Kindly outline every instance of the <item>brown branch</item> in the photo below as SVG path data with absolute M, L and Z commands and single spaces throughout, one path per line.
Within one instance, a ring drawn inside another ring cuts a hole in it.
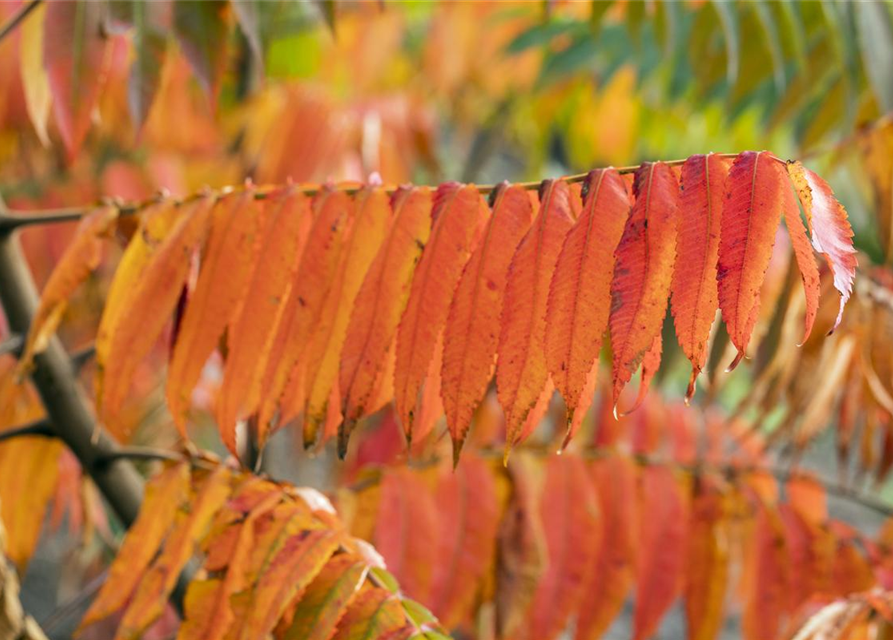
M 7 234 L 16 229 L 27 226 L 76 221 L 87 215 L 96 205 L 56 209 L 10 212 L 0 213 L 0 235 Z M 360 191 L 363 187 L 354 186 L 330 185 L 293 186 L 289 184 L 256 190 L 253 197 L 258 200 L 263 200 L 290 190 L 310 196 L 316 195 L 325 189 L 331 189 L 351 195 Z M 207 189 L 172 202 L 176 206 L 181 206 L 204 196 L 223 198 L 242 193 L 250 186 L 229 187 L 216 190 Z M 136 214 L 151 205 L 161 201 L 162 196 L 157 196 L 142 202 L 129 202 L 107 201 L 103 205 L 118 207 L 119 215 L 124 216 Z M 584 182 L 589 173 L 582 173 L 563 177 L 564 181 L 571 184 Z M 527 190 L 535 190 L 541 186 L 542 181 L 511 183 Z M 631 174 L 638 170 L 641 164 L 615 168 L 619 174 Z M 495 184 L 477 185 L 478 193 L 487 194 L 495 190 L 499 185 Z M 662 162 L 670 166 L 681 166 L 687 159 L 677 159 Z M 735 158 L 738 154 L 732 153 L 715 154 L 724 158 Z M 389 194 L 393 194 L 399 187 L 390 187 L 384 190 Z M 784 164 L 784 160 L 773 157 Z
M 42 0 L 32 0 L 20 6 L 18 10 L 0 27 L 0 42 L 16 29 L 19 25 L 32 11 L 38 7 Z

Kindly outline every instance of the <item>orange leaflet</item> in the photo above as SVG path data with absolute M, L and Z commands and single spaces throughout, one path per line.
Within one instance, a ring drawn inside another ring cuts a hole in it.
M 621 392 L 641 363 L 661 329 L 666 310 L 676 252 L 676 204 L 678 188 L 675 177 L 668 166 L 660 162 L 644 164 L 637 170 L 633 188 L 636 200 L 616 253 L 616 265 L 611 289 L 612 297 L 610 322 L 613 357 L 613 402 L 615 409 Z
M 248 590 L 237 594 L 231 603 L 235 612 L 235 620 L 227 636 L 228 640 L 244 640 L 269 636 L 291 600 L 299 595 L 320 571 L 338 547 L 341 537 L 338 533 L 327 529 L 304 530 L 288 538 L 254 585 Z
M 578 456 L 551 456 L 547 461 L 545 482 L 540 507 L 540 514 L 545 526 L 548 560 L 545 571 L 540 578 L 530 610 L 528 637 L 545 640 L 557 637 L 565 627 L 571 614 L 576 611 L 587 586 L 602 532 L 602 522 L 598 515 L 597 499 L 584 460 Z
M 514 251 L 529 227 L 533 216 L 533 210 L 530 199 L 523 188 L 502 183 L 498 186 L 491 196 L 492 214 L 482 239 L 464 269 L 450 307 L 444 333 L 444 348 L 442 374 L 442 395 L 448 425 L 453 442 L 454 464 L 458 457 L 469 428 L 474 410 L 483 397 L 492 374 L 499 334 L 499 324 L 508 269 Z
M 782 186 L 782 205 L 784 218 L 802 280 L 806 302 L 804 324 L 804 335 L 799 346 L 805 343 L 811 332 L 818 311 L 821 288 L 820 276 L 811 245 L 801 218 L 800 212 L 794 192 L 790 185 L 786 184 Z
M 346 193 L 325 188 L 315 199 L 314 208 L 318 210 L 298 267 L 292 278 L 291 297 L 276 334 L 262 385 L 263 398 L 258 426 L 258 439 L 261 446 L 265 443 L 270 421 L 289 379 L 296 367 L 304 365 L 303 356 L 312 333 L 319 325 L 326 299 L 335 280 L 345 241 L 345 234 L 353 216 L 354 202 Z
M 193 555 L 198 540 L 204 536 L 212 519 L 230 496 L 231 473 L 224 466 L 217 466 L 201 485 L 197 493 L 181 495 L 173 528 L 166 538 L 163 549 L 143 576 L 124 614 L 116 637 L 129 638 L 139 637 L 163 614 L 166 603 L 175 586 L 181 571 Z M 122 562 L 131 567 L 128 556 L 118 555 Z
M 221 389 L 216 410 L 217 422 L 224 442 L 230 451 L 235 449 L 235 422 L 256 410 L 260 399 L 262 373 L 269 355 L 277 321 L 289 297 L 289 283 L 302 253 L 312 221 L 309 201 L 303 194 L 287 191 L 272 201 L 266 220 L 258 260 L 239 315 L 228 338 L 228 350 Z
M 661 465 L 654 465 L 643 468 L 640 479 L 641 513 L 645 516 L 640 521 L 640 540 L 641 548 L 637 573 L 637 585 L 633 636 L 635 640 L 645 640 L 653 636 L 661 619 L 677 597 L 682 584 L 688 528 L 688 506 L 685 485 L 681 484 L 670 467 Z
M 184 608 L 185 617 L 177 637 L 183 640 L 190 638 L 202 638 L 206 640 L 219 640 L 225 636 L 235 617 L 229 604 L 231 596 L 244 587 L 244 565 L 255 543 L 255 524 L 257 520 L 275 508 L 283 497 L 279 490 L 260 494 L 259 500 L 238 528 L 231 542 L 226 548 L 226 571 L 223 577 L 191 581 L 185 597 Z M 209 559 L 205 567 L 212 571 L 209 552 Z
M 398 638 L 409 637 L 411 633 L 400 635 L 407 625 L 407 619 L 399 599 L 385 589 L 373 587 L 367 583 L 359 592 L 349 606 L 331 640 L 353 640 L 362 639 L 377 640 L 381 638 Z
M 832 189 L 822 178 L 798 162 L 787 163 L 788 173 L 798 192 L 799 198 L 804 210 L 815 250 L 824 255 L 833 274 L 834 285 L 841 297 L 839 311 L 832 331 L 837 328 L 842 318 L 843 309 L 851 294 L 857 263 L 856 252 L 852 242 L 853 233 L 844 208 L 837 200 Z
M 76 230 L 74 239 L 70 242 L 56 265 L 41 294 L 40 303 L 32 320 L 23 353 L 19 361 L 17 375 L 20 379 L 30 371 L 33 357 L 44 350 L 57 329 L 68 306 L 68 301 L 73 293 L 99 264 L 102 254 L 102 242 L 111 234 L 118 216 L 118 209 L 114 207 L 102 207 L 91 212 L 81 220 Z
M 635 463 L 627 457 L 619 454 L 613 454 L 605 458 L 595 460 L 590 467 L 591 478 L 597 494 L 602 522 L 606 523 L 579 609 L 576 636 L 577 640 L 600 637 L 612 622 L 626 599 L 633 580 L 636 556 L 639 514 L 636 494 L 637 470 Z
M 430 602 L 432 610 L 446 628 L 453 628 L 471 617 L 482 579 L 494 562 L 495 544 L 500 515 L 495 480 L 487 464 L 481 458 L 467 454 L 454 471 L 442 467 L 436 494 L 436 503 L 440 515 L 439 562 L 435 563 Z
M 692 364 L 692 372 L 686 396 L 686 403 L 694 396 L 696 380 L 706 363 L 708 338 L 718 307 L 718 300 L 716 276 L 723 202 L 725 197 L 728 168 L 728 162 L 715 154 L 691 156 L 681 168 L 681 193 L 678 210 L 678 250 L 671 288 L 672 294 L 671 306 L 678 340 L 683 351 Z
M 386 192 L 381 188 L 367 187 L 354 196 L 355 202 L 354 220 L 345 246 L 339 271 L 328 298 L 318 327 L 307 349 L 307 364 L 305 384 L 305 446 L 309 445 L 308 440 L 315 440 L 318 424 L 324 421 L 329 412 L 330 396 L 337 397 L 336 405 L 331 410 L 340 411 L 340 394 L 337 390 L 338 366 L 352 308 L 364 276 L 387 234 L 391 218 L 391 210 Z
M 69 160 L 73 160 L 90 127 L 91 114 L 99 96 L 108 64 L 107 48 L 110 41 L 106 36 L 104 26 L 105 14 L 103 5 L 87 0 L 49 3 L 46 9 L 43 26 L 43 58 L 53 99 L 53 106 L 56 122 L 65 145 Z
M 152 255 L 130 293 L 125 307 L 121 308 L 109 335 L 108 355 L 100 361 L 97 351 L 97 365 L 101 369 L 103 384 L 97 398 L 98 409 L 106 425 L 114 430 L 119 411 L 126 396 L 136 367 L 154 345 L 175 308 L 189 271 L 191 254 L 205 241 L 214 200 L 206 196 L 187 206 L 161 245 Z
M 368 572 L 368 564 L 352 554 L 340 554 L 332 558 L 315 578 L 297 604 L 291 622 L 282 636 L 283 640 L 328 640 L 333 634 L 346 609 L 355 597 Z
M 501 327 L 496 375 L 498 397 L 506 415 L 506 457 L 518 438 L 527 415 L 536 403 L 549 377 L 544 350 L 545 342 L 547 301 L 553 273 L 565 236 L 573 225 L 570 189 L 564 181 L 545 180 L 541 186 L 541 203 L 538 217 L 519 245 L 510 263 L 501 320 Z
M 412 439 L 414 414 L 423 381 L 426 377 L 438 338 L 445 324 L 451 301 L 464 266 L 476 244 L 487 215 L 486 206 L 474 185 L 463 186 L 456 183 L 446 183 L 439 186 L 434 196 L 432 214 L 433 228 L 414 275 L 408 301 L 397 331 L 397 343 L 395 377 L 395 406 L 408 440 Z
M 376 378 L 383 367 L 401 315 L 406 305 L 414 270 L 431 231 L 431 194 L 427 188 L 401 188 L 392 198 L 394 221 L 387 239 L 372 262 L 354 303 L 341 356 L 339 383 L 342 399 L 344 422 L 339 429 L 339 453 L 343 458 L 353 423 L 365 414 L 374 390 Z
M 773 508 L 758 500 L 756 519 L 752 536 L 744 558 L 747 575 L 742 621 L 743 635 L 746 640 L 761 640 L 778 637 L 787 598 L 788 580 L 788 558 L 783 527 L 777 512 Z
M 757 318 L 760 304 L 760 291 L 772 253 L 782 200 L 782 189 L 786 187 L 778 160 L 769 153 L 745 151 L 736 157 L 728 175 L 728 193 L 722 215 L 720 245 L 717 273 L 719 304 L 731 341 L 738 350 L 738 354 L 727 370 L 733 370 L 744 356 Z
M 109 576 L 79 626 L 81 630 L 118 612 L 126 603 L 137 587 L 146 569 L 151 563 L 173 523 L 181 503 L 188 502 L 190 487 L 190 473 L 188 464 L 182 463 L 167 469 L 154 478 L 147 486 L 146 496 L 136 520 L 124 540 L 116 561 L 111 567 Z
M 106 298 L 105 304 L 97 333 L 96 343 L 97 361 L 102 362 L 107 360 L 112 337 L 123 313 L 130 307 L 132 297 L 147 267 L 151 263 L 155 253 L 162 245 L 164 240 L 180 218 L 180 209 L 172 201 L 162 201 L 146 209 L 139 217 L 139 226 L 126 248 L 118 264 Z M 101 376 L 97 381 L 97 396 L 101 396 Z
M 708 476 L 697 476 L 691 510 L 688 539 L 686 544 L 684 588 L 685 611 L 689 640 L 712 640 L 717 637 L 723 622 L 724 606 L 728 582 L 729 564 L 729 529 L 730 501 L 727 487 L 719 486 L 718 481 Z
M 438 562 L 438 543 L 441 532 L 439 512 L 431 492 L 422 479 L 406 468 L 394 468 L 385 474 L 381 483 L 379 508 L 374 540 L 375 546 L 385 560 L 387 565 L 409 596 L 423 603 L 429 603 L 435 566 Z
M 425 446 L 427 437 L 433 432 L 439 420 L 445 414 L 441 397 L 441 390 L 442 384 L 441 375 L 443 356 L 443 337 L 441 333 L 435 344 L 433 356 L 428 366 L 422 390 L 417 399 L 414 412 L 413 434 L 407 434 L 408 446 L 412 454 L 414 443 L 416 449 L 422 451 Z
M 595 387 L 587 379 L 597 373 L 593 369 L 607 328 L 611 301 L 611 283 L 615 260 L 614 254 L 630 212 L 630 198 L 624 181 L 615 169 L 597 169 L 588 175 L 583 188 L 584 197 L 582 214 L 566 237 L 558 258 L 550 286 L 546 318 L 545 348 L 546 362 L 555 385 L 564 398 L 568 409 L 568 427 L 574 422 L 575 411 L 580 405 L 584 389 L 590 397 Z M 592 398 L 586 398 L 587 407 Z
M 186 416 L 192 392 L 200 377 L 207 359 L 215 349 L 221 336 L 236 320 L 255 262 L 256 237 L 261 223 L 262 205 L 254 200 L 254 188 L 249 188 L 237 196 L 232 194 L 218 202 L 211 215 L 211 229 L 196 286 L 189 298 L 179 329 L 168 371 L 166 395 L 171 414 L 181 434 L 186 438 Z

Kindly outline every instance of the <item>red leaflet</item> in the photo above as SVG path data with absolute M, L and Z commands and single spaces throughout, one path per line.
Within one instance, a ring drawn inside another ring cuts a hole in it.
M 835 197 L 831 188 L 822 178 L 798 162 L 787 164 L 788 172 L 798 192 L 799 198 L 804 210 L 815 250 L 824 255 L 833 273 L 834 285 L 841 296 L 839 311 L 832 331 L 837 328 L 842 318 L 843 309 L 851 294 L 857 263 L 856 253 L 852 241 L 853 233 L 844 209 Z
M 692 365 L 692 373 L 686 397 L 686 403 L 693 397 L 697 378 L 706 363 L 709 333 L 718 308 L 717 285 L 716 280 L 723 201 L 726 195 L 727 161 L 715 154 L 691 156 L 683 165 L 681 171 L 682 180 L 678 214 L 678 248 L 672 283 L 672 310 L 678 342 Z
M 639 517 L 636 490 L 637 467 L 632 460 L 622 455 L 614 454 L 608 457 L 594 461 L 590 469 L 592 481 L 598 497 L 602 522 L 606 523 L 587 587 L 580 605 L 575 638 L 581 640 L 600 637 L 612 622 L 626 599 L 633 580 L 639 529 L 638 523 Z
M 573 424 L 575 411 L 580 404 L 585 389 L 592 393 L 592 384 L 587 384 L 588 377 L 595 375 L 593 365 L 597 359 L 608 323 L 611 298 L 611 283 L 615 260 L 614 254 L 630 212 L 630 201 L 626 186 L 615 169 L 600 169 L 591 172 L 584 185 L 584 205 L 581 215 L 566 237 L 557 261 L 549 292 L 546 320 L 545 349 L 547 366 L 555 384 L 568 406 L 568 425 Z
M 810 335 L 818 310 L 821 289 L 820 276 L 812 248 L 800 215 L 797 199 L 792 188 L 787 184 L 782 187 L 782 204 L 785 223 L 790 237 L 795 258 L 800 272 L 803 285 L 806 303 L 804 325 L 804 334 L 800 345 L 804 344 Z
M 435 222 L 413 279 L 410 295 L 397 332 L 397 343 L 395 377 L 395 405 L 407 438 L 411 441 L 414 415 L 421 385 L 427 374 L 437 341 L 447 319 L 450 304 L 464 266 L 476 244 L 482 224 L 486 222 L 487 209 L 476 187 L 472 185 L 461 186 L 455 183 L 446 183 L 437 188 L 434 198 L 432 217 Z
M 466 455 L 454 470 L 442 469 L 436 495 L 437 509 L 440 515 L 439 561 L 435 564 L 431 595 L 432 610 L 445 627 L 454 628 L 470 617 L 484 576 L 494 566 L 495 542 L 500 515 L 494 476 L 484 461 L 473 455 Z
M 451 304 L 444 332 L 444 347 L 442 377 L 442 394 L 448 425 L 453 442 L 454 460 L 458 460 L 475 409 L 483 397 L 493 369 L 499 334 L 499 324 L 509 264 L 518 244 L 529 228 L 533 214 L 531 201 L 523 188 L 503 183 L 496 188 L 492 197 L 493 211 L 481 242 L 466 265 Z
M 779 161 L 769 153 L 746 151 L 737 156 L 729 173 L 727 197 L 722 216 L 720 247 L 717 275 L 719 304 L 732 342 L 739 351 L 729 370 L 734 369 L 744 356 L 758 315 L 760 300 L 760 291 L 771 256 L 780 215 L 782 190 L 785 186 Z
M 377 376 L 385 365 L 386 357 L 408 298 L 414 269 L 430 233 L 431 194 L 427 188 L 400 189 L 393 197 L 394 221 L 388 236 L 371 265 L 356 297 L 342 352 L 339 383 L 342 400 L 344 423 L 339 431 L 339 454 L 344 456 L 352 424 L 367 411 L 375 389 Z
M 595 493 L 583 459 L 578 456 L 552 456 L 548 459 L 540 511 L 545 528 L 548 560 L 544 574 L 540 577 L 530 611 L 528 637 L 545 640 L 557 637 L 566 625 L 570 616 L 577 608 L 584 594 L 598 547 L 602 523 L 599 517 Z
M 439 513 L 431 491 L 407 468 L 397 468 L 386 473 L 382 480 L 377 524 L 374 539 L 375 546 L 384 558 L 388 568 L 398 580 L 409 596 L 425 604 L 430 602 L 435 567 L 438 563 L 438 540 L 441 533 Z
M 636 600 L 634 619 L 634 640 L 644 640 L 653 636 L 661 619 L 678 595 L 682 583 L 688 528 L 688 504 L 683 488 L 670 468 L 666 466 L 648 466 L 642 472 L 640 483 L 643 517 L 640 521 L 640 539 L 641 549 L 638 566 Z
M 548 378 L 544 351 L 548 292 L 557 259 L 566 234 L 573 224 L 570 191 L 566 182 L 546 180 L 541 187 L 541 204 L 537 219 L 517 248 L 510 265 L 502 314 L 496 375 L 498 396 L 506 415 L 506 456 L 517 439 L 525 419 L 539 397 Z
M 666 310 L 676 252 L 676 205 L 678 186 L 669 166 L 659 163 L 644 163 L 636 172 L 634 185 L 635 203 L 615 255 L 617 260 L 611 289 L 612 295 L 610 322 L 613 356 L 613 402 L 615 408 L 621 392 L 641 363 L 661 329 Z
M 655 337 L 652 345 L 646 353 L 642 361 L 641 378 L 639 389 L 634 405 L 628 410 L 618 413 L 618 418 L 630 414 L 641 406 L 645 399 L 651 382 L 660 366 L 662 353 L 662 334 L 658 333 Z

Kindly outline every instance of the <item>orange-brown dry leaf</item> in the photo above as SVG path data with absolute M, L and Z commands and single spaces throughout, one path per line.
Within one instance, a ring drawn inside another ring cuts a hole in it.
M 769 153 L 745 151 L 737 156 L 730 170 L 728 180 L 728 193 L 722 215 L 720 247 L 717 271 L 719 305 L 732 343 L 739 351 L 729 369 L 734 368 L 744 356 L 759 312 L 761 287 L 771 258 L 782 207 L 782 189 L 787 187 L 783 179 L 784 175 L 779 161 Z
M 692 365 L 692 373 L 686 397 L 687 402 L 693 397 L 697 378 L 706 363 L 708 338 L 718 307 L 716 276 L 723 202 L 725 198 L 728 162 L 715 154 L 691 156 L 681 168 L 681 192 L 678 209 L 678 241 L 676 261 L 671 288 L 672 294 L 671 307 L 674 319 L 676 333 L 680 346 Z
M 727 487 L 718 486 L 717 481 L 707 476 L 700 476 L 696 481 L 695 492 L 692 503 L 686 547 L 684 581 L 684 601 L 688 640 L 712 640 L 717 637 L 722 626 L 729 571 L 730 533 L 729 519 L 731 505 Z
M 640 521 L 640 545 L 632 638 L 636 640 L 646 640 L 654 635 L 663 616 L 678 596 L 684 576 L 688 530 L 689 507 L 687 497 L 687 486 L 681 483 L 669 466 L 653 465 L 643 468 L 640 478 L 641 512 L 644 516 Z
M 493 370 L 499 334 L 499 324 L 509 263 L 518 244 L 529 228 L 533 215 L 533 208 L 529 197 L 523 188 L 502 183 L 494 191 L 492 215 L 479 245 L 466 265 L 451 303 L 444 333 L 444 349 L 442 375 L 442 396 L 453 447 L 455 463 L 467 435 L 474 411 L 484 395 Z
M 257 410 L 261 392 L 261 377 L 269 356 L 277 321 L 286 305 L 290 289 L 288 285 L 299 262 L 313 220 L 308 199 L 301 193 L 286 191 L 275 199 L 269 206 L 259 252 L 259 257 L 238 318 L 233 325 L 232 335 L 228 335 L 228 350 L 221 388 L 216 409 L 217 422 L 224 442 L 229 450 L 235 449 L 235 422 Z
M 376 548 L 385 560 L 387 566 L 409 596 L 425 604 L 430 601 L 435 566 L 440 560 L 438 553 L 439 537 L 441 533 L 440 516 L 433 494 L 421 476 L 406 468 L 395 468 L 387 472 L 382 480 L 374 542 Z
M 346 451 L 347 441 L 354 422 L 367 413 L 377 377 L 385 363 L 385 357 L 392 342 L 408 298 L 414 270 L 431 232 L 431 194 L 427 188 L 399 189 L 393 197 L 394 222 L 387 238 L 370 266 L 356 299 L 349 323 L 341 357 L 339 383 L 342 399 L 344 422 L 339 431 L 339 453 L 343 456 Z
M 442 468 L 435 496 L 437 507 L 441 517 L 438 555 L 439 561 L 435 563 L 430 602 L 432 610 L 446 628 L 453 628 L 471 618 L 484 575 L 493 562 L 500 511 L 495 480 L 486 462 L 475 455 L 466 455 L 453 471 L 447 468 Z
M 355 202 L 354 220 L 344 249 L 339 271 L 328 298 L 318 327 L 308 347 L 305 387 L 305 447 L 310 439 L 315 440 L 316 427 L 325 420 L 331 408 L 340 412 L 340 392 L 336 392 L 338 400 L 335 407 L 329 407 L 330 397 L 337 387 L 339 362 L 353 304 L 369 266 L 387 235 L 391 219 L 391 211 L 387 194 L 381 188 L 367 187 L 354 196 Z
M 215 349 L 222 334 L 234 323 L 249 282 L 256 258 L 256 239 L 261 222 L 262 204 L 255 201 L 253 188 L 249 188 L 240 194 L 228 196 L 217 203 L 211 215 L 211 229 L 196 285 L 190 296 L 179 327 L 168 371 L 166 394 L 169 410 L 181 434 L 186 438 L 186 413 L 189 408 L 192 392 L 199 379 L 207 359 Z
M 545 526 L 548 561 L 546 569 L 539 581 L 530 610 L 529 622 L 526 629 L 528 638 L 546 640 L 557 637 L 565 627 L 571 614 L 576 611 L 584 595 L 599 545 L 603 524 L 599 517 L 597 500 L 586 465 L 580 456 L 550 456 L 546 464 L 546 475 L 540 507 L 541 518 Z
M 180 218 L 143 270 L 138 280 L 109 337 L 109 349 L 106 359 L 100 360 L 97 352 L 97 364 L 102 372 L 102 386 L 97 401 L 99 411 L 104 424 L 114 432 L 119 418 L 119 411 L 129 390 L 134 371 L 153 346 L 173 313 L 189 271 L 191 254 L 205 241 L 214 200 L 210 197 L 203 197 L 180 212 Z
M 369 567 L 367 563 L 352 554 L 341 554 L 333 557 L 310 584 L 303 595 L 299 598 L 286 631 L 280 635 L 285 640 L 328 640 L 335 632 L 336 628 L 347 608 L 356 596 L 367 574 Z
M 22 377 L 31 369 L 33 357 L 45 349 L 50 339 L 55 333 L 67 308 L 69 299 L 73 293 L 99 264 L 101 259 L 103 242 L 111 233 L 118 216 L 118 209 L 114 207 L 101 207 L 91 212 L 81 220 L 73 238 L 58 261 L 41 294 L 40 302 L 32 320 L 22 356 L 20 357 L 17 376 Z
M 179 640 L 189 640 L 195 638 L 206 640 L 221 640 L 233 623 L 234 615 L 230 605 L 230 596 L 244 588 L 244 566 L 255 544 L 255 522 L 275 508 L 282 498 L 281 491 L 275 491 L 258 492 L 258 501 L 248 513 L 232 541 L 227 558 L 226 572 L 222 577 L 199 580 L 193 580 L 188 587 L 184 604 L 184 619 L 177 636 Z
M 833 274 L 834 285 L 841 296 L 839 310 L 832 332 L 840 324 L 844 307 L 851 294 L 857 264 L 856 251 L 853 246 L 853 233 L 844 208 L 837 200 L 830 186 L 819 176 L 798 162 L 787 164 L 788 173 L 798 192 L 799 198 L 805 212 L 814 248 L 818 252 L 823 254 Z
M 293 275 L 290 300 L 277 331 L 262 385 L 262 400 L 258 431 L 259 444 L 264 445 L 272 415 L 295 368 L 305 364 L 303 357 L 312 334 L 320 324 L 326 299 L 336 277 L 345 241 L 345 234 L 353 216 L 354 202 L 345 192 L 326 189 L 317 196 L 313 206 L 318 210 L 297 270 Z
M 230 640 L 244 640 L 268 637 L 285 611 L 286 606 L 305 589 L 308 584 L 314 579 L 341 543 L 339 533 L 326 529 L 305 530 L 288 538 L 282 547 L 249 590 L 240 592 L 231 601 L 234 614 L 234 621 L 226 637 Z
M 541 187 L 541 204 L 537 219 L 520 243 L 510 263 L 501 318 L 501 326 L 496 374 L 498 398 L 506 414 L 506 457 L 518 438 L 526 417 L 537 401 L 549 377 L 545 355 L 546 314 L 549 290 L 556 262 L 566 235 L 573 225 L 570 189 L 566 182 L 546 180 Z
M 148 266 L 152 263 L 156 252 L 163 246 L 163 242 L 181 218 L 181 210 L 172 201 L 163 201 L 147 208 L 140 216 L 139 227 L 131 239 L 120 260 L 109 288 L 96 337 L 96 359 L 98 363 L 108 362 L 112 339 L 124 315 L 130 307 L 134 296 Z M 103 374 L 101 366 L 96 373 L 96 398 L 103 397 Z
M 426 378 L 436 344 L 446 322 L 450 305 L 464 266 L 476 244 L 488 212 L 485 204 L 475 186 L 446 183 L 439 186 L 434 196 L 432 213 L 433 227 L 414 275 L 409 298 L 398 328 L 395 375 L 395 406 L 408 440 L 412 440 L 414 415 L 422 382 Z
M 782 188 L 782 204 L 784 218 L 804 288 L 805 303 L 804 333 L 800 345 L 804 344 L 809 337 L 818 312 L 821 289 L 820 275 L 812 248 L 800 215 L 799 207 L 793 190 L 789 184 L 784 184 Z
M 675 176 L 667 165 L 659 163 L 644 163 L 637 171 L 633 189 L 636 200 L 619 245 L 616 250 L 616 265 L 611 289 L 612 297 L 610 317 L 611 339 L 613 355 L 613 402 L 616 407 L 621 392 L 641 363 L 661 329 L 667 306 L 676 254 L 676 212 L 678 189 Z
M 604 524 L 603 534 L 582 600 L 580 604 L 575 639 L 580 640 L 600 637 L 613 621 L 626 599 L 634 578 L 638 542 L 639 518 L 637 503 L 637 471 L 635 463 L 627 457 L 619 454 L 612 454 L 606 458 L 595 460 L 590 467 L 592 482 L 599 500 L 601 520 Z
M 79 625 L 81 630 L 118 612 L 126 603 L 137 588 L 140 581 L 173 524 L 180 505 L 189 500 L 190 480 L 189 464 L 182 463 L 164 470 L 148 484 L 145 498 L 137 518 L 124 540 L 107 579 Z
M 224 466 L 217 466 L 198 488 L 198 494 L 180 496 L 173 528 L 168 535 L 161 552 L 144 574 L 130 601 L 118 628 L 116 638 L 139 638 L 163 614 L 167 601 L 175 586 L 181 572 L 196 550 L 198 542 L 205 534 L 212 519 L 230 496 L 231 473 Z
M 566 237 L 558 258 L 550 286 L 546 318 L 545 351 L 548 368 L 556 387 L 564 398 L 568 411 L 568 426 L 573 423 L 575 410 L 579 407 L 584 390 L 591 395 L 595 387 L 586 381 L 595 373 L 593 366 L 598 358 L 603 338 L 607 329 L 611 303 L 611 284 L 615 261 L 614 254 L 630 213 L 630 198 L 624 181 L 615 169 L 600 169 L 590 172 L 584 184 L 584 199 L 582 213 Z

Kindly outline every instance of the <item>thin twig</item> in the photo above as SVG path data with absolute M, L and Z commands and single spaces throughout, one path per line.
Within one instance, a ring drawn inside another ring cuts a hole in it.
M 159 460 L 181 462 L 191 459 L 181 453 L 148 447 L 130 446 L 132 447 L 120 447 L 116 450 L 96 458 L 96 465 L 107 465 L 122 459 L 137 460 Z
M 18 10 L 0 27 L 0 42 L 20 25 L 20 23 L 40 4 L 42 0 L 32 0 L 20 6 Z
M 32 436 L 51 437 L 57 437 L 49 421 L 45 419 L 41 419 L 28 424 L 0 431 L 0 442 L 18 437 Z
M 0 215 L 0 235 L 7 234 L 16 229 L 33 225 L 77 221 L 87 215 L 96 205 L 44 210 L 9 212 Z M 290 192 L 313 196 L 327 189 L 354 195 L 365 187 L 332 184 L 299 186 L 284 185 L 254 190 L 254 199 L 263 200 Z M 217 198 L 224 198 L 243 193 L 248 189 L 255 189 L 250 185 L 235 187 L 230 186 L 217 190 L 208 189 L 170 202 L 175 206 L 181 206 L 206 196 Z M 161 198 L 157 196 L 142 202 L 124 202 L 108 201 L 103 205 L 117 207 L 120 216 L 134 215 L 149 206 L 160 202 Z M 563 177 L 564 181 L 570 184 L 585 182 L 589 173 L 582 173 Z M 542 181 L 511 183 L 526 190 L 536 190 L 542 185 Z M 498 184 L 476 185 L 479 194 L 487 194 L 498 188 Z M 641 165 L 614 168 L 620 174 L 631 174 L 637 172 Z M 676 159 L 662 162 L 667 166 L 681 166 L 687 159 Z M 724 158 L 735 158 L 738 154 L 732 153 L 715 154 Z M 402 187 L 387 187 L 384 192 L 392 194 Z M 771 156 L 783 164 L 784 160 Z
M 96 348 L 95 343 L 72 353 L 71 356 L 72 365 L 77 372 L 84 367 L 89 361 L 95 357 L 96 353 Z

